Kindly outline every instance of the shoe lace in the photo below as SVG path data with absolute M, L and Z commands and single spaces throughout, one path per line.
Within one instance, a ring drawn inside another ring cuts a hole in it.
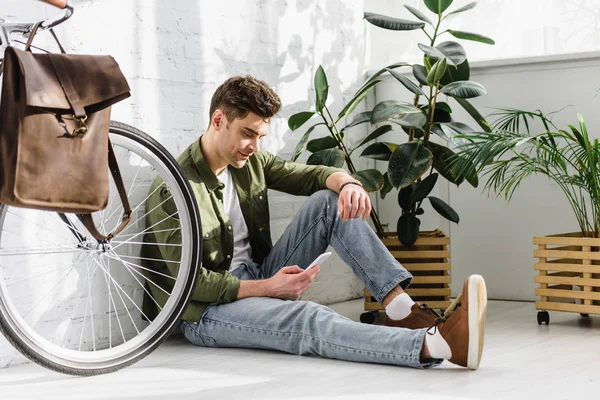
M 438 316 L 432 325 L 427 331 L 427 334 L 432 335 L 436 333 L 438 329 L 438 325 L 446 322 L 451 315 L 455 310 L 461 306 L 462 296 L 462 292 L 451 304 L 444 312 L 442 316 L 439 316 L 434 310 L 430 310 Z
M 439 323 L 440 324 L 446 322 L 446 320 L 450 317 L 448 316 L 442 316 L 444 317 L 440 317 L 436 318 L 436 319 L 431 327 L 427 329 L 426 333 L 430 335 L 435 335 L 433 334 L 437 333 Z
M 425 312 L 429 314 L 435 318 L 440 318 L 441 316 L 434 310 L 427 305 L 427 304 L 424 303 L 419 305 L 419 308 Z

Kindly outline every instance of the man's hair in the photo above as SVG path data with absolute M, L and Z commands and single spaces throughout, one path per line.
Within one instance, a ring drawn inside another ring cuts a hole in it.
M 268 120 L 278 112 L 281 106 L 280 98 L 265 82 L 257 79 L 249 75 L 244 76 L 236 76 L 228 79 L 218 87 L 213 96 L 211 102 L 209 114 L 209 120 L 217 109 L 223 110 L 228 120 L 232 121 L 237 118 L 245 118 L 249 112 L 253 112 L 265 120 Z

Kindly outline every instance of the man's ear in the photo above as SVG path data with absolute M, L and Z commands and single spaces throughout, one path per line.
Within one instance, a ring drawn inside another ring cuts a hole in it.
M 222 110 L 218 109 L 213 113 L 211 120 L 211 124 L 218 132 L 220 129 L 222 125 L 223 127 L 225 123 L 226 125 L 226 118 L 225 114 Z

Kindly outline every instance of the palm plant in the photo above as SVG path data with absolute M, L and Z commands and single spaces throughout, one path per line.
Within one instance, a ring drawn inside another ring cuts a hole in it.
M 578 126 L 569 125 L 568 129 L 558 129 L 547 116 L 540 111 L 533 112 L 506 108 L 494 114 L 498 119 L 490 132 L 470 132 L 457 135 L 455 139 L 459 140 L 457 157 L 450 161 L 452 171 L 463 178 L 476 171 L 486 178 L 486 189 L 510 201 L 517 188 L 531 175 L 545 175 L 561 189 L 569 202 L 584 236 L 600 237 L 600 145 L 598 139 L 591 140 L 583 116 L 578 114 Z M 535 132 L 536 124 L 542 127 L 540 134 Z
M 449 34 L 458 39 L 494 44 L 494 40 L 478 34 L 442 28 L 448 17 L 475 8 L 475 2 L 444 14 L 454 0 L 424 0 L 424 4 L 438 18 L 435 23 L 418 10 L 410 6 L 404 7 L 420 21 L 412 21 L 366 12 L 365 19 L 370 23 L 380 28 L 397 31 L 403 31 L 420 29 L 425 35 L 427 44 L 420 43 L 418 47 L 423 53 L 423 64 L 416 63 L 398 62 L 377 71 L 356 93 L 335 118 L 326 105 L 328 84 L 325 73 L 320 66 L 315 75 L 316 111 L 304 111 L 292 116 L 289 121 L 289 129 L 296 130 L 317 114 L 323 121 L 311 126 L 302 137 L 295 151 L 294 160 L 303 152 L 305 146 L 313 153 L 308 160 L 308 164 L 322 164 L 341 167 L 346 164 L 351 172 L 369 191 L 379 191 L 383 199 L 393 188 L 399 189 L 398 200 L 401 212 L 397 225 L 398 237 L 403 245 L 412 246 L 418 238 L 420 225 L 419 216 L 424 213 L 422 203 L 426 198 L 441 216 L 455 223 L 459 222 L 459 215 L 443 200 L 430 195 L 440 175 L 459 186 L 464 179 L 453 174 L 447 162 L 455 153 L 447 147 L 433 142 L 430 135 L 434 134 L 446 140 L 455 134 L 474 130 L 463 123 L 452 120 L 452 107 L 442 97 L 453 99 L 470 114 L 483 130 L 490 130 L 483 117 L 467 99 L 486 94 L 485 87 L 469 79 L 470 69 L 464 48 L 458 42 L 448 41 L 437 44 L 438 39 L 443 35 Z M 372 110 L 359 113 L 344 128 L 338 128 L 338 124 L 351 114 L 381 80 L 382 73 L 389 73 L 414 97 L 412 102 L 389 100 L 378 103 Z M 389 162 L 385 173 L 372 169 L 356 172 L 351 157 L 354 151 L 368 143 L 360 155 L 372 159 Z M 344 143 L 344 136 L 348 129 L 366 122 L 376 127 L 354 147 L 350 148 Z M 398 126 L 405 132 L 401 134 L 404 143 L 379 142 L 369 143 L 393 130 L 392 124 Z M 321 124 L 328 129 L 330 136 L 309 141 L 310 134 Z M 467 179 L 475 188 L 478 183 L 476 173 L 469 173 Z M 384 236 L 375 212 L 373 218 L 378 234 Z M 408 77 L 409 72 L 414 79 Z

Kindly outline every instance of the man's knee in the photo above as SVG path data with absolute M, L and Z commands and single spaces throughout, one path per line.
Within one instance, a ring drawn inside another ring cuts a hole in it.
M 319 204 L 337 204 L 338 194 L 333 191 L 328 189 L 323 189 L 325 190 L 320 190 L 314 193 L 309 197 L 309 201 L 313 201 Z
M 312 194 L 307 201 L 306 205 L 311 208 L 325 209 L 327 212 L 331 212 L 332 214 L 336 214 L 337 210 L 338 194 L 328 189 L 320 190 Z

